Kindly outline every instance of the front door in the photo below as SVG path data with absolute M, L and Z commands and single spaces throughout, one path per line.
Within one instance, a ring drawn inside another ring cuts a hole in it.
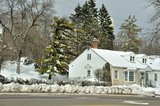
M 141 86 L 144 86 L 145 84 L 145 73 L 143 72 L 141 72 L 141 78 L 140 76 L 141 82 Z

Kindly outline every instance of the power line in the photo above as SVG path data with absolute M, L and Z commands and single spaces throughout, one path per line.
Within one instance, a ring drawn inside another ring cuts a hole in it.
M 60 1 L 56 1 L 59 3 L 66 6 L 67 7 L 71 9 L 72 9 L 74 8 Z
M 71 2 L 75 4 L 79 4 L 79 3 L 72 0 L 70 0 Z

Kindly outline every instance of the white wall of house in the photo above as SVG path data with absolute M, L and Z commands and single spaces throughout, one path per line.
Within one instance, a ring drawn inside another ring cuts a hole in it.
M 149 80 L 152 86 L 159 87 L 160 87 L 160 71 L 152 71 L 150 72 L 149 73 Z
M 78 58 L 76 58 L 69 66 L 69 78 L 82 78 L 86 77 L 91 78 L 95 78 L 94 71 L 97 69 L 99 69 L 103 67 L 106 63 L 106 61 L 104 59 L 99 57 L 99 55 L 98 55 L 93 51 L 90 49 L 85 50 Z M 91 59 L 89 60 L 87 59 L 87 55 L 90 54 L 91 54 Z M 88 72 L 89 70 L 90 72 L 90 76 L 87 76 Z

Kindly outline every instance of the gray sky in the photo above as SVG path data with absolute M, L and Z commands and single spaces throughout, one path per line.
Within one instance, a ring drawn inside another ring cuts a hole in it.
M 115 32 L 116 35 L 119 30 L 119 28 L 122 22 L 124 22 L 124 20 L 128 18 L 129 15 L 135 15 L 138 21 L 137 23 L 141 28 L 146 29 L 149 27 L 149 22 L 148 24 L 149 19 L 152 15 L 154 12 L 152 7 L 146 7 L 149 5 L 148 0 L 96 0 L 97 4 L 97 7 L 100 7 L 104 3 L 107 8 L 107 9 L 110 14 L 110 15 L 113 19 Z M 56 9 L 56 15 L 61 16 L 68 16 L 72 13 L 74 13 L 74 9 L 78 4 L 79 2 L 82 6 L 86 0 L 56 0 L 55 11 Z

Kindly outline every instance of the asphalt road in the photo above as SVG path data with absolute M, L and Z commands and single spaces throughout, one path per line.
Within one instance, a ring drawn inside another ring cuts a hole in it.
M 160 106 L 160 98 L 150 97 L 144 97 L 126 96 L 94 96 L 96 95 L 91 96 L 81 95 L 82 96 L 76 95 L 31 95 L 0 95 L 0 106 L 145 106 Z

